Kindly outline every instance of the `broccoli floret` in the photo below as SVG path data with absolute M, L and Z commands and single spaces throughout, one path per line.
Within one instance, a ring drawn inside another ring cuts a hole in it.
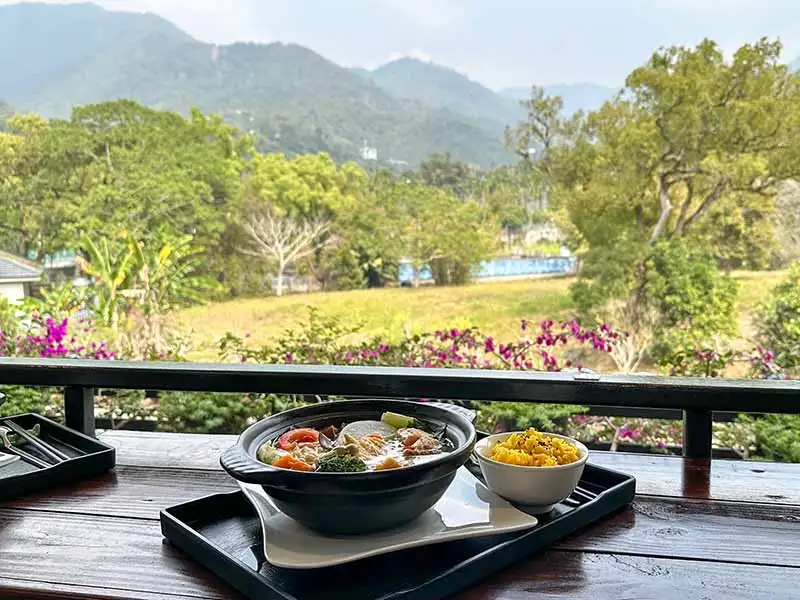
M 338 472 L 342 473 L 351 472 L 362 472 L 366 470 L 366 465 L 363 460 L 357 457 L 348 455 L 334 455 L 319 460 L 317 464 L 317 472 Z

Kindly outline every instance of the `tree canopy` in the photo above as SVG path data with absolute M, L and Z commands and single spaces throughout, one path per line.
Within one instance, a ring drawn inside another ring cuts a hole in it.
M 654 243 L 686 237 L 710 248 L 720 263 L 729 267 L 763 265 L 771 238 L 768 217 L 774 209 L 778 183 L 800 175 L 800 149 L 794 141 L 800 132 L 800 81 L 780 60 L 781 44 L 766 40 L 742 46 L 729 60 L 714 42 L 706 40 L 693 48 L 673 47 L 656 51 L 646 64 L 630 73 L 623 91 L 597 111 L 568 120 L 556 116 L 558 104 L 536 93 L 528 103 L 528 119 L 509 134 L 509 140 L 547 181 L 573 246 L 584 260 L 584 290 L 591 288 L 593 302 L 626 293 Z M 543 150 L 535 156 L 527 151 L 534 146 Z

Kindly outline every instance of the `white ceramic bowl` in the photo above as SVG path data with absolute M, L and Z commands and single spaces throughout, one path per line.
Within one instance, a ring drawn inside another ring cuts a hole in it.
M 490 451 L 494 444 L 503 441 L 515 432 L 507 432 L 489 436 L 477 442 L 474 451 L 488 487 L 497 494 L 513 502 L 526 505 L 526 509 L 535 514 L 542 514 L 550 511 L 555 505 L 569 497 L 576 488 L 582 474 L 589 455 L 588 449 L 581 442 L 565 436 L 541 432 L 547 435 L 562 439 L 577 447 L 580 453 L 580 459 L 571 464 L 543 467 L 506 464 L 489 458 Z

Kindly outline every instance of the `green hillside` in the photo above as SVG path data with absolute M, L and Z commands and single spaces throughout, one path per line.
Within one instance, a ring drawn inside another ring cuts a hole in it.
M 481 121 L 487 129 L 493 132 L 500 131 L 524 118 L 524 113 L 515 100 L 502 96 L 456 71 L 442 66 L 409 58 L 405 58 L 388 63 L 369 73 L 370 79 L 394 96 L 414 100 L 433 108 L 445 108 L 461 115 Z
M 290 152 L 327 151 L 340 160 L 358 158 L 364 142 L 378 150 L 379 160 L 397 160 L 415 164 L 434 152 L 448 152 L 462 160 L 487 166 L 512 160 L 503 147 L 501 126 L 496 132 L 486 127 L 485 120 L 470 118 L 443 107 L 432 107 L 393 95 L 367 79 L 328 60 L 306 48 L 292 44 L 236 44 L 218 47 L 195 40 L 157 16 L 110 12 L 89 4 L 60 6 L 36 4 L 0 6 L 0 68 L 4 74 L 3 98 L 18 108 L 51 116 L 67 116 L 72 106 L 129 97 L 153 107 L 185 112 L 193 105 L 219 114 L 259 136 L 262 148 Z

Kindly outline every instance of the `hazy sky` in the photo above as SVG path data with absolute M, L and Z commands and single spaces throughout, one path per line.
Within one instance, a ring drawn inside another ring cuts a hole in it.
M 372 67 L 404 54 L 429 59 L 463 71 L 490 87 L 589 81 L 610 85 L 620 84 L 628 72 L 660 45 L 693 44 L 708 36 L 729 49 L 762 36 L 779 37 L 784 43 L 787 60 L 800 55 L 800 0 L 96 0 L 96 4 L 110 9 L 154 12 L 167 18 L 198 39 L 223 43 L 234 41 L 290 41 L 303 44 L 343 65 Z

